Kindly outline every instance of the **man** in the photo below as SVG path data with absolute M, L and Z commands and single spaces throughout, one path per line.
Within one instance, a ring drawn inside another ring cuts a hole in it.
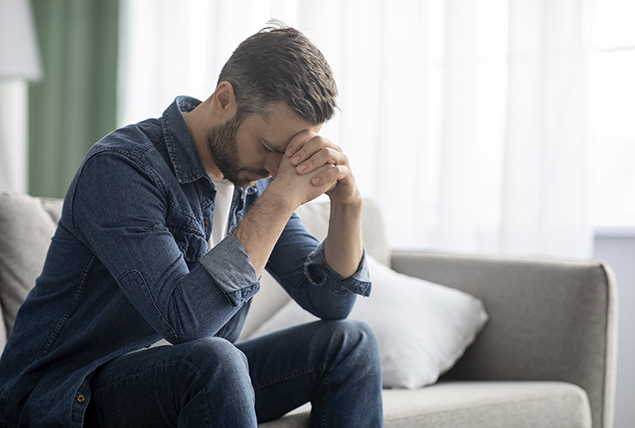
M 20 310 L 0 364 L 0 420 L 4 426 L 137 427 L 254 427 L 260 422 L 276 419 L 305 402 L 312 402 L 311 423 L 314 427 L 378 427 L 382 425 L 381 380 L 377 345 L 372 331 L 363 323 L 346 319 L 358 294 L 368 295 L 370 288 L 360 230 L 361 200 L 347 158 L 337 146 L 318 135 L 321 125 L 334 114 L 336 89 L 330 68 L 318 50 L 297 29 L 268 28 L 242 42 L 223 69 L 215 92 L 205 103 L 185 96 L 177 98 L 160 119 L 152 119 L 114 131 L 91 148 L 70 186 L 41 277 Z M 299 305 L 324 320 L 235 344 L 265 267 Z M 320 244 L 305 229 L 293 210 L 324 193 L 332 200 L 328 238 Z M 163 338 L 173 346 L 150 346 Z

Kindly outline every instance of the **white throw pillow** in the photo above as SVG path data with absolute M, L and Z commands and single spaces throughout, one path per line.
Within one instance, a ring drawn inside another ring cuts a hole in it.
M 488 319 L 482 301 L 462 291 L 398 273 L 368 256 L 369 266 L 373 285 L 370 298 L 359 297 L 350 317 L 366 322 L 373 330 L 378 340 L 382 364 L 383 387 L 388 388 L 418 388 L 435 383 L 440 375 L 449 370 L 473 341 Z M 302 309 L 294 301 L 290 301 L 248 337 L 253 338 L 287 327 L 318 319 Z

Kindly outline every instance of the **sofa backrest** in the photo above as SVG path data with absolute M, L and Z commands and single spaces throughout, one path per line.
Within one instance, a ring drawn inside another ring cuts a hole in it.
M 36 277 L 40 274 L 49 245 L 61 213 L 62 201 L 58 199 L 34 198 L 23 194 L 3 191 L 0 195 L 0 299 L 3 321 L 0 331 L 0 350 L 4 347 L 7 335 L 11 330 L 19 307 L 34 284 Z
M 0 297 L 1 319 L 5 322 L 0 322 L 0 353 L 3 348 L 7 337 L 11 330 L 19 307 L 35 283 L 36 278 L 40 274 L 50 242 L 60 217 L 62 206 L 62 199 L 40 198 L 13 192 L 0 192 Z M 275 312 L 288 300 L 288 296 L 269 275 L 265 273 L 262 280 L 262 288 L 254 300 L 246 326 L 244 334 L 248 334 Z M 364 238 L 367 251 L 378 260 L 388 265 L 390 258 L 390 251 L 385 237 L 383 223 L 379 209 L 371 200 L 364 203 L 363 216 L 363 224 Z M 309 230 L 320 240 L 326 236 L 330 209 L 328 201 L 320 199 L 298 208 L 298 213 Z
M 490 319 L 486 327 L 457 363 L 442 379 L 479 381 L 546 380 L 569 382 L 578 385 L 586 391 L 590 401 L 594 427 L 612 427 L 617 351 L 617 285 L 610 266 L 599 260 L 555 259 L 557 258 L 422 252 L 397 252 L 392 253 L 393 268 L 406 274 L 419 277 L 470 293 L 484 301 Z

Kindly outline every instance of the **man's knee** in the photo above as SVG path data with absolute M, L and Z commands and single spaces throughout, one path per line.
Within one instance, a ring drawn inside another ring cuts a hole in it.
M 321 349 L 327 353 L 327 359 L 333 363 L 346 360 L 352 364 L 365 366 L 369 370 L 380 369 L 380 362 L 379 349 L 375 335 L 372 329 L 365 323 L 361 321 L 352 319 L 342 319 L 344 320 L 322 321 L 313 324 L 311 333 L 312 337 L 312 343 L 317 347 L 314 349 Z
M 377 340 L 373 331 L 365 322 L 353 319 L 343 319 L 345 320 L 336 321 L 335 331 L 344 336 L 347 343 L 363 350 L 362 355 L 366 355 L 368 359 L 379 363 L 379 350 Z
M 193 366 L 200 372 L 211 372 L 226 371 L 230 374 L 236 375 L 241 373 L 248 374 L 248 364 L 245 355 L 230 342 L 221 338 L 212 337 L 195 340 L 184 345 L 189 348 L 183 357 L 183 361 Z
M 247 360 L 243 353 L 227 340 L 219 338 L 205 338 L 183 344 L 184 352 L 181 357 L 176 382 L 180 382 L 190 395 L 204 389 L 210 393 L 217 390 L 223 390 L 242 395 L 251 396 L 253 393 Z
M 342 385 L 359 382 L 363 382 L 366 388 L 381 389 L 381 362 L 378 344 L 373 330 L 364 322 L 352 319 L 334 321 L 326 321 L 320 327 L 320 335 L 326 335 L 315 339 L 330 344 L 325 348 L 328 363 L 331 368 L 329 372 L 329 382 L 333 385 Z
M 324 325 L 329 332 L 337 336 L 341 336 L 348 341 L 361 342 L 367 345 L 371 345 L 376 344 L 376 339 L 373 331 L 365 322 L 353 319 L 342 319 L 344 320 L 330 321 L 325 321 Z

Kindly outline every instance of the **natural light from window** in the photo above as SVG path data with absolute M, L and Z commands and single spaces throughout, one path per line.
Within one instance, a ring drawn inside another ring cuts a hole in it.
M 591 161 L 592 168 L 591 185 L 591 194 L 593 222 L 596 226 L 622 226 L 635 227 L 635 168 L 632 164 L 635 160 L 635 26 L 632 21 L 635 16 L 635 2 L 628 0 L 598 0 L 592 5 L 590 42 L 591 50 L 589 69 L 589 99 L 592 140 Z

